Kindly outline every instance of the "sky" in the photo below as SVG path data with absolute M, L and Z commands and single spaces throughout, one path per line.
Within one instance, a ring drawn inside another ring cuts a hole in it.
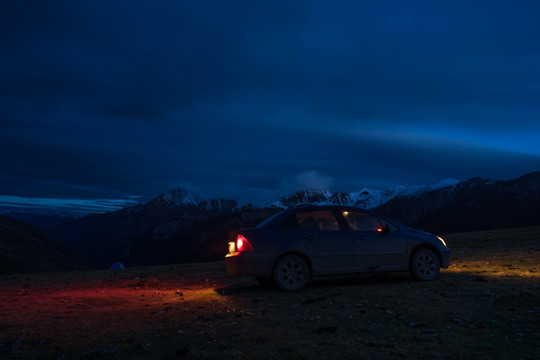
M 446 178 L 464 180 L 475 177 L 509 180 L 540 169 L 540 33 L 539 1 L 383 1 L 231 1 L 51 0 L 45 1 L 3 0 L 0 7 L 0 208 L 27 206 L 41 208 L 66 203 L 72 208 L 80 205 L 89 211 L 104 211 L 147 199 L 179 187 L 204 197 L 226 197 L 260 204 L 305 188 L 355 192 L 365 187 L 382 189 L 398 185 L 429 185 Z

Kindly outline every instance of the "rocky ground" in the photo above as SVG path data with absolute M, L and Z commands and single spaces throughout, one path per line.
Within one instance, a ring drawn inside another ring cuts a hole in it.
M 438 280 L 426 283 L 412 281 L 407 274 L 372 275 L 315 280 L 301 293 L 283 293 L 263 288 L 250 278 L 228 276 L 223 262 L 145 267 L 118 270 L 84 271 L 0 276 L 0 358 L 5 359 L 254 359 L 330 359 L 537 359 L 540 345 L 540 227 L 476 233 L 447 235 L 446 239 L 453 250 L 453 267 L 442 272 Z

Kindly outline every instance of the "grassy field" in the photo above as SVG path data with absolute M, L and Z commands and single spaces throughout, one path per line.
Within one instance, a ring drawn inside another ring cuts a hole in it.
M 425 283 L 412 281 L 407 274 L 371 275 L 315 280 L 301 293 L 282 293 L 262 288 L 252 278 L 232 277 L 226 273 L 223 262 L 134 268 L 130 269 L 5 276 L 0 276 L 0 359 L 337 359 L 538 359 L 540 347 L 540 227 L 449 235 L 445 237 L 453 252 L 453 265 L 435 281 Z

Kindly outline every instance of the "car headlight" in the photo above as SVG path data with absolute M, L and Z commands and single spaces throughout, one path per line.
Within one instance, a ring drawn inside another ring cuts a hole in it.
M 445 241 L 442 237 L 438 236 L 437 237 L 446 248 L 447 246 L 447 245 Z

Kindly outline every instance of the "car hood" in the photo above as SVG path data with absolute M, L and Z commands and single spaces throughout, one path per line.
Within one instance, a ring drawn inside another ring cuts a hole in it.
M 420 238 L 427 239 L 435 239 L 436 237 L 435 235 L 428 232 L 404 226 L 402 229 L 407 235 L 412 237 L 416 239 Z

